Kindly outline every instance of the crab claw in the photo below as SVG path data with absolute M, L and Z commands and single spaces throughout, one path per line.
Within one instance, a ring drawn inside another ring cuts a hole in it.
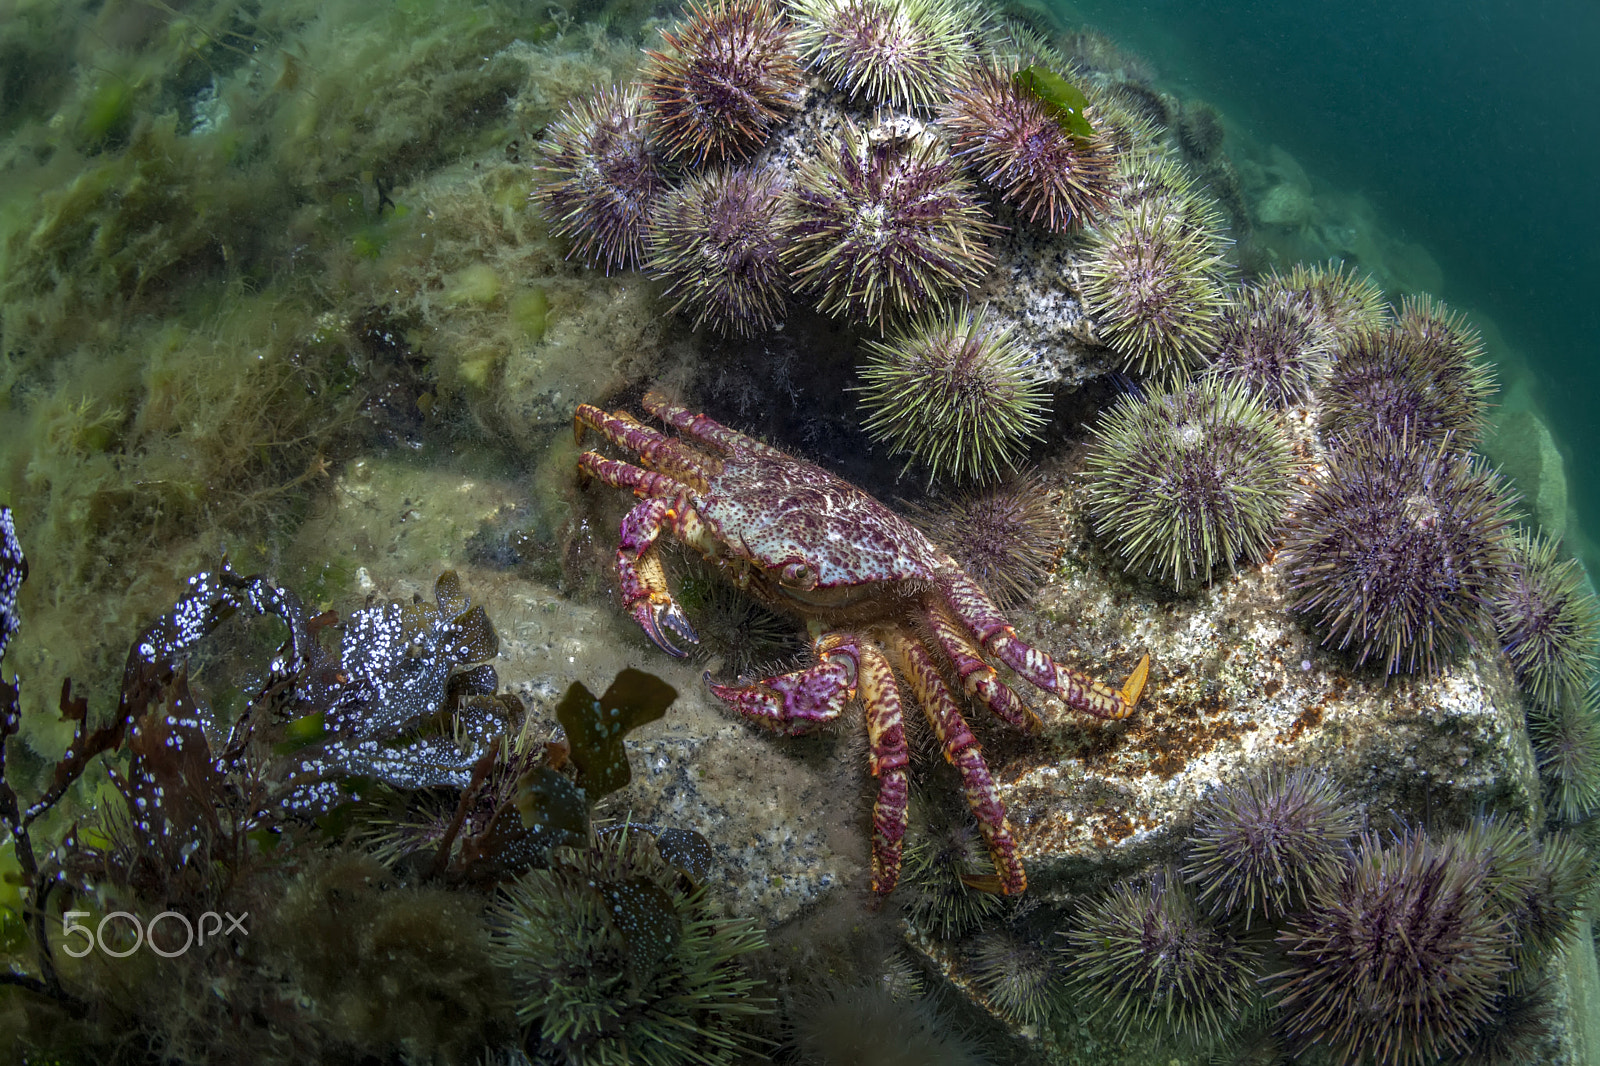
M 1150 668 L 1150 655 L 1146 653 L 1129 676 L 1121 690 L 1121 696 L 1126 706 L 1131 710 L 1138 704 L 1147 681 Z
M 687 657 L 688 653 L 676 646 L 668 636 L 669 632 L 689 644 L 699 644 L 699 639 L 680 607 L 671 599 L 655 600 L 640 600 L 633 606 L 630 613 L 654 644 L 669 655 L 678 658 Z

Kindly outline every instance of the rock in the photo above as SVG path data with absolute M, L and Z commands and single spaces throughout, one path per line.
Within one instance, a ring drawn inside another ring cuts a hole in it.
M 1298 228 L 1307 224 L 1312 217 L 1313 201 L 1308 189 L 1295 184 L 1285 182 L 1275 185 L 1266 192 L 1257 206 L 1256 213 L 1257 221 L 1264 225 Z
M 1563 985 L 1568 1008 L 1565 1014 L 1571 1063 L 1575 1066 L 1600 1066 L 1600 970 L 1597 965 L 1592 919 L 1586 918 L 1580 921 L 1572 944 L 1560 962 L 1559 971 L 1564 978 Z
M 1041 708 L 1051 726 L 1039 743 L 999 745 L 991 759 L 1034 886 L 1046 894 L 1074 891 L 1172 858 L 1196 800 L 1208 789 L 1275 765 L 1321 767 L 1343 785 L 1375 823 L 1425 806 L 1436 818 L 1469 813 L 1488 804 L 1530 818 L 1540 810 L 1538 779 L 1524 724 L 1521 702 L 1506 663 L 1495 653 L 1466 657 L 1440 678 L 1385 677 L 1370 669 L 1355 671 L 1348 656 L 1319 647 L 1316 635 L 1287 615 L 1281 576 L 1271 565 L 1226 576 L 1193 598 L 1151 597 L 1149 586 L 1133 586 L 1098 569 L 1085 528 L 1075 521 L 1062 569 L 1035 601 L 1041 645 L 1059 658 L 1117 686 L 1142 652 L 1151 654 L 1153 674 L 1136 716 L 1121 724 L 1084 721 L 1060 708 Z M 1068 492 L 1067 514 L 1080 513 L 1075 490 Z
M 1525 505 L 1539 525 L 1549 534 L 1558 536 L 1566 532 L 1568 521 L 1568 494 L 1563 458 L 1549 429 L 1532 409 L 1524 408 L 1510 411 L 1498 418 L 1484 443 L 1484 452 L 1495 462 L 1521 495 Z

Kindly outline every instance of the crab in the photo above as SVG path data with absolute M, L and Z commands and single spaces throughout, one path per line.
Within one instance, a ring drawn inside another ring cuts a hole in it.
M 675 438 L 626 414 L 580 404 L 574 420 L 579 442 L 586 427 L 638 457 L 639 466 L 586 450 L 578 459 L 580 478 L 630 490 L 641 499 L 621 522 L 615 566 L 625 609 L 661 650 L 679 658 L 687 653 L 674 642 L 697 643 L 695 631 L 668 589 L 658 541 L 668 531 L 766 605 L 804 619 L 815 655 L 809 666 L 742 685 L 709 684 L 712 692 L 742 716 L 785 735 L 801 735 L 836 719 L 858 695 L 865 711 L 871 771 L 879 783 L 872 819 L 872 889 L 881 899 L 896 886 L 907 823 L 908 756 L 899 673 L 931 725 L 945 758 L 955 767 L 997 873 L 980 886 L 1006 895 L 1025 891 L 1026 877 L 998 790 L 947 677 L 1010 726 L 1036 734 L 1042 722 L 1001 677 L 991 658 L 1077 711 L 1103 719 L 1124 719 L 1137 705 L 1150 668 L 1145 654 L 1119 691 L 1094 680 L 1023 641 L 983 590 L 925 535 L 862 490 L 822 469 L 652 393 L 642 403 L 648 412 L 680 432 Z

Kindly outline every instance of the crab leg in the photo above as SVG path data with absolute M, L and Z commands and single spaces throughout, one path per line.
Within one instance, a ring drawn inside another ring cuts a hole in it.
M 767 446 L 744 434 L 720 423 L 702 414 L 695 414 L 674 403 L 660 393 L 650 392 L 645 395 L 642 402 L 647 411 L 695 439 L 712 445 L 729 453 L 742 448 L 746 449 L 767 450 Z
M 889 662 L 874 645 L 863 642 L 860 646 L 859 690 L 865 713 L 868 732 L 871 772 L 879 779 L 878 794 L 873 809 L 872 890 L 881 898 L 891 892 L 897 883 L 900 870 L 903 842 L 908 820 L 908 787 L 907 768 L 909 756 L 904 730 L 900 695 Z
M 723 686 L 707 681 L 711 691 L 742 715 L 786 735 L 801 735 L 837 718 L 855 694 L 861 663 L 861 641 L 852 633 L 828 633 L 816 636 L 813 646 L 818 661 L 807 668 L 767 678 L 746 686 Z
M 1108 719 L 1120 719 L 1130 715 L 1140 699 L 1148 676 L 1150 662 L 1148 654 L 1144 655 L 1119 692 L 1081 672 L 1057 663 L 1047 654 L 1023 641 L 981 589 L 962 573 L 940 575 L 939 583 L 947 601 L 984 648 L 1034 685 L 1057 696 L 1073 710 Z
M 589 404 L 579 404 L 574 417 L 574 435 L 581 445 L 584 428 L 593 428 L 612 443 L 638 455 L 646 468 L 663 473 L 678 483 L 687 482 L 703 492 L 717 460 L 697 454 L 677 441 L 623 413 L 611 414 Z
M 631 489 L 644 498 L 625 516 L 621 524 L 619 549 L 614 557 L 624 608 L 641 626 L 654 644 L 676 658 L 687 654 L 671 642 L 667 630 L 690 643 L 698 643 L 698 637 L 669 592 L 655 543 L 664 525 L 680 533 L 680 517 L 688 510 L 683 498 L 688 489 L 667 476 L 587 452 L 578 457 L 579 474 L 594 477 L 615 487 Z
M 939 740 L 946 758 L 961 774 L 967 801 L 987 842 L 998 876 L 1001 894 L 1022 893 L 1026 887 L 1026 877 L 1016 853 L 1016 844 L 995 784 L 983 760 L 980 746 L 964 720 L 953 696 L 941 678 L 933 658 L 921 644 L 903 632 L 897 631 L 892 634 L 890 647 L 896 664 L 909 682 Z
M 908 749 L 904 733 L 901 698 L 888 661 L 876 647 L 854 634 L 834 632 L 819 635 L 813 644 L 819 661 L 811 667 L 738 688 L 710 683 L 711 691 L 744 716 L 790 736 L 804 733 L 838 717 L 858 689 L 865 709 L 872 772 L 880 781 L 873 814 L 873 889 L 881 898 L 897 885 L 908 816 Z
M 976 698 L 1007 723 L 1028 733 L 1038 733 L 1043 727 L 1039 718 L 999 677 L 997 672 L 982 657 L 982 652 L 961 629 L 942 603 L 934 603 L 925 612 L 925 617 L 934 636 L 951 661 L 968 695 Z

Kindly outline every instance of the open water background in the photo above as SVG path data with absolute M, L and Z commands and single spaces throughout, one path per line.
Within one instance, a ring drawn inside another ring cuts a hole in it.
M 1189 0 L 1054 0 L 1066 23 L 1087 22 L 1154 61 L 1162 77 L 1207 98 L 1264 142 L 1280 144 L 1315 177 L 1365 195 L 1405 239 L 1427 245 L 1445 272 L 1446 286 L 1438 295 L 1455 306 L 1492 315 L 1533 376 L 1535 395 L 1564 447 L 1571 495 L 1588 540 L 1600 538 L 1600 466 L 1588 462 L 1600 445 L 1600 146 L 1600 5 L 1588 0 L 1340 0 L 1244 0 L 1210 4 Z

